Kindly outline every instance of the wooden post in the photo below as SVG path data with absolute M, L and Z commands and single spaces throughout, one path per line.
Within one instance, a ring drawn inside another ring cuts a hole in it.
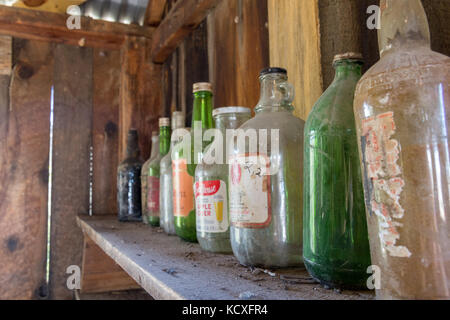
M 322 93 L 322 75 L 318 8 L 318 0 L 299 1 L 295 0 L 269 0 L 269 22 L 270 44 L 270 62 L 272 66 L 282 67 L 288 70 L 289 81 L 294 84 L 296 91 L 296 98 L 294 104 L 296 108 L 294 114 L 305 121 L 313 105 Z
M 161 114 L 161 104 L 162 96 L 161 84 L 162 66 L 151 63 L 149 59 L 150 47 L 150 43 L 142 38 L 128 37 L 121 52 L 121 66 L 122 64 L 121 77 L 119 120 L 119 161 L 123 160 L 125 155 L 127 134 L 130 128 L 134 128 L 138 129 L 139 137 L 139 144 L 142 158 L 147 159 L 150 154 L 151 132 L 158 129 L 158 119 Z
M 0 299 L 38 299 L 47 297 L 47 289 L 45 284 L 46 270 L 48 180 L 49 169 L 48 160 L 49 152 L 50 98 L 53 64 L 52 45 L 48 43 L 23 40 L 15 40 L 15 59 L 17 63 L 11 76 L 0 75 L 0 180 L 0 270 Z
M 52 219 L 51 224 L 50 289 L 51 299 L 72 299 L 73 292 L 68 289 L 66 283 L 68 275 L 66 271 L 69 266 L 74 265 L 81 267 L 82 257 L 83 236 L 81 230 L 77 227 L 76 220 L 77 215 L 89 213 L 89 187 L 90 149 L 92 138 L 92 48 L 79 48 L 66 45 L 57 45 L 55 52 L 54 82 L 54 117 L 53 146 Z

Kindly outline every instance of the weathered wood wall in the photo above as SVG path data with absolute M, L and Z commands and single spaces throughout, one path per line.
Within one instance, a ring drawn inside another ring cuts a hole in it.
M 295 114 L 305 120 L 318 97 L 330 85 L 334 78 L 334 70 L 332 64 L 334 55 L 350 51 L 362 53 L 365 61 L 364 72 L 379 60 L 377 36 L 377 30 L 368 30 L 367 25 L 367 8 L 371 5 L 378 5 L 380 0 L 312 0 L 308 1 L 286 0 L 269 0 L 269 18 L 271 63 L 287 67 L 291 80 L 295 85 L 297 94 Z M 450 30 L 447 25 L 450 18 L 450 7 L 448 1 L 422 0 L 429 21 L 432 38 L 432 49 L 450 56 Z

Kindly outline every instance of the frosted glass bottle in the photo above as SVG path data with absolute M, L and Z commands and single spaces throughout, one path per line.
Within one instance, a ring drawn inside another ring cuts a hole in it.
M 431 51 L 428 22 L 420 0 L 381 0 L 381 29 L 379 33 L 381 60 L 364 75 L 357 86 L 354 107 L 363 172 L 369 236 L 372 262 L 380 280 L 376 296 L 381 299 L 450 299 L 450 208 L 449 198 L 450 186 L 450 158 L 448 134 L 450 109 L 450 58 Z
M 172 126 L 171 146 L 168 154 L 161 160 L 160 167 L 160 227 L 169 235 L 176 235 L 174 222 L 173 207 L 173 197 L 172 166 L 172 156 L 173 146 L 178 142 L 177 129 L 184 128 L 185 124 L 185 115 L 181 112 L 177 111 L 172 114 L 171 126 Z
M 252 148 L 247 139 L 245 144 L 240 146 L 233 140 L 229 160 L 229 203 L 231 223 L 230 235 L 233 252 L 241 264 L 249 266 L 284 267 L 302 265 L 302 214 L 303 140 L 304 122 L 293 115 L 294 87 L 287 82 L 287 71 L 280 68 L 269 68 L 261 72 L 261 98 L 255 110 L 257 115 L 239 128 L 245 130 L 252 129 L 248 133 L 258 140 L 256 146 L 260 148 L 256 150 L 255 143 Z
M 203 250 L 218 253 L 232 253 L 230 240 L 228 202 L 228 167 L 226 155 L 226 133 L 227 129 L 238 129 L 240 126 L 251 118 L 251 109 L 242 107 L 225 107 L 216 109 L 213 112 L 215 127 L 221 134 L 221 139 L 218 139 L 218 143 L 221 143 L 223 157 L 221 163 L 206 164 L 204 161 L 197 166 L 195 173 L 195 181 L 194 190 L 196 209 L 196 217 L 197 239 Z M 205 151 L 206 157 L 213 148 L 211 144 Z
M 143 165 L 141 171 L 141 200 L 142 216 L 142 220 L 144 224 L 149 224 L 149 215 L 147 207 L 147 187 L 149 168 L 151 161 L 158 156 L 159 152 L 159 133 L 155 130 L 152 134 L 152 138 L 151 153 L 150 157 Z

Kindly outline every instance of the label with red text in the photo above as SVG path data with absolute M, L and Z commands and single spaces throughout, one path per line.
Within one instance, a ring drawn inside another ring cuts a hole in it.
M 228 231 L 229 225 L 226 182 L 219 180 L 207 181 L 196 182 L 194 186 L 195 193 L 196 213 L 196 225 L 198 233 L 199 232 L 220 233 Z

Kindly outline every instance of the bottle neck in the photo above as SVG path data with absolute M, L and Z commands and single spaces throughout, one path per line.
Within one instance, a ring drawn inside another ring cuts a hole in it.
M 150 159 L 152 159 L 158 156 L 159 152 L 159 136 L 153 136 L 152 139 L 151 154 Z
M 159 147 L 159 151 L 161 155 L 161 156 L 165 156 L 169 151 L 170 147 L 171 134 L 171 130 L 170 127 L 161 127 L 160 130 Z
M 355 78 L 358 79 L 361 77 L 362 73 L 362 61 L 348 59 L 350 60 L 341 60 L 334 63 L 335 73 L 335 81 L 339 80 L 343 80 L 351 78 Z
M 201 121 L 202 125 L 202 129 L 209 129 L 214 127 L 212 115 L 212 93 L 208 91 L 202 91 L 194 93 L 194 101 L 193 110 L 192 123 L 191 127 L 194 128 L 195 126 L 195 122 Z
M 409 48 L 426 47 L 430 48 L 430 34 L 429 27 L 425 11 L 420 0 L 381 0 L 381 28 L 378 32 L 378 38 L 380 51 L 380 55 L 383 56 L 386 54 L 403 48 L 407 50 Z
M 260 78 L 261 90 L 260 99 L 256 108 L 255 107 L 255 112 L 258 113 L 262 112 L 291 111 L 295 109 L 292 105 L 293 97 L 293 87 L 287 83 L 287 75 L 280 73 L 274 73 L 265 75 Z

